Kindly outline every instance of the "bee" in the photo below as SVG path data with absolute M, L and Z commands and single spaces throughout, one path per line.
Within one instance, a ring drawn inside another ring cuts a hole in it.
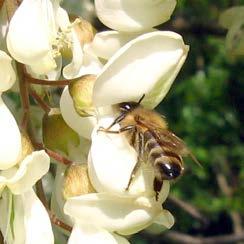
M 130 145 L 136 150 L 138 158 L 130 177 L 126 190 L 128 190 L 133 178 L 140 166 L 142 162 L 149 163 L 152 165 L 155 177 L 153 185 L 156 196 L 156 200 L 162 187 L 164 180 L 172 180 L 177 178 L 183 174 L 184 166 L 182 157 L 189 156 L 198 164 L 200 164 L 183 141 L 172 132 L 168 128 L 165 118 L 153 110 L 148 109 L 142 106 L 141 102 L 145 96 L 144 94 L 138 102 L 123 102 L 115 105 L 116 110 L 118 110 L 119 114 L 108 128 L 99 127 L 98 131 L 101 131 L 114 134 L 125 133 Z M 120 128 L 119 130 L 112 130 L 112 127 L 119 122 Z

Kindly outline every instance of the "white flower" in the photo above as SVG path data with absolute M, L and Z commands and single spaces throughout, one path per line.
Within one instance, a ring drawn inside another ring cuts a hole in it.
M 150 0 L 134 1 L 128 1 L 120 0 L 112 1 L 96 0 L 95 5 L 98 18 L 107 26 L 113 29 L 112 31 L 105 31 L 97 33 L 90 47 L 97 56 L 107 60 L 126 43 L 131 40 L 142 34 L 148 33 L 148 32 L 157 31 L 151 27 L 161 24 L 167 21 L 170 17 L 176 5 L 176 0 L 162 0 L 154 1 Z
M 12 59 L 4 52 L 0 50 L 0 119 L 0 134 L 2 139 L 0 141 L 0 170 L 8 169 L 14 165 L 20 156 L 21 152 L 21 138 L 19 130 L 16 122 L 13 116 L 5 104 L 2 99 L 2 92 L 6 91 L 12 87 L 16 79 L 15 74 L 13 68 L 11 64 Z
M 95 6 L 98 17 L 105 25 L 115 30 L 128 32 L 129 31 L 134 32 L 153 27 L 167 21 L 170 17 L 176 5 L 176 0 L 143 0 L 137 1 L 115 0 L 95 0 Z
M 0 208 L 0 216 L 1 214 L 0 229 L 4 236 L 4 240 L 8 243 L 44 243 L 53 243 L 52 229 L 48 215 L 44 207 L 36 196 L 32 188 L 35 183 L 48 171 L 50 163 L 49 156 L 43 151 L 34 152 L 28 155 L 25 155 L 30 149 L 25 142 L 21 142 L 21 137 L 19 129 L 13 116 L 4 103 L 1 97 L 2 93 L 11 88 L 15 81 L 15 74 L 11 64 L 11 58 L 5 53 L 0 50 L 0 126 Z M 42 222 L 40 226 L 40 218 Z
M 181 36 L 173 32 L 163 31 L 156 31 L 139 36 L 125 45 L 111 57 L 100 73 L 95 83 L 93 97 L 94 105 L 98 107 L 109 105 L 125 101 L 138 101 L 143 94 L 146 94 L 146 98 L 143 100 L 143 104 L 149 108 L 153 108 L 160 103 L 170 88 L 174 80 L 185 60 L 189 49 L 184 43 Z M 61 97 L 60 104 L 60 109 L 66 123 L 78 133 L 86 137 L 91 136 L 91 131 L 96 123 L 96 118 L 92 117 L 83 118 L 78 115 L 73 107 L 73 103 L 67 88 L 65 88 Z
M 93 56 L 83 53 L 83 49 L 73 28 L 79 20 L 77 20 L 71 25 L 67 12 L 59 6 L 59 1 L 51 0 L 44 1 L 40 0 L 23 0 L 21 4 L 10 21 L 9 30 L 7 37 L 7 47 L 12 56 L 18 61 L 27 65 L 28 71 L 35 76 L 46 75 L 51 79 L 58 79 L 59 77 L 62 65 L 61 52 L 62 49 L 72 49 L 72 61 L 64 69 L 64 76 L 67 78 L 72 78 L 80 75 L 80 71 L 81 67 L 88 69 L 91 63 L 92 66 L 89 71 L 100 67 L 100 63 L 93 60 Z
M 173 223 L 173 216 L 167 211 L 162 209 L 162 204 L 168 195 L 169 183 L 165 180 L 158 201 L 155 200 L 155 193 L 153 189 L 154 174 L 150 165 L 142 166 L 138 171 L 128 191 L 125 190 L 137 159 L 136 153 L 123 135 L 97 132 L 99 126 L 108 127 L 115 118 L 115 114 L 104 114 L 100 108 L 122 102 L 131 101 L 138 101 L 144 93 L 146 97 L 142 102 L 144 106 L 152 109 L 164 98 L 185 60 L 188 50 L 180 35 L 170 32 L 155 31 L 140 36 L 126 44 L 110 58 L 97 78 L 93 92 L 93 102 L 100 112 L 96 120 L 85 118 L 79 118 L 72 107 L 71 99 L 67 87 L 63 92 L 60 105 L 62 114 L 67 123 L 81 135 L 88 135 L 92 129 L 86 130 L 87 126 L 94 128 L 91 137 L 92 142 L 88 161 L 89 177 L 97 193 L 90 194 L 68 199 L 64 207 L 65 213 L 73 218 L 75 225 L 68 243 L 76 243 L 79 237 L 91 243 L 96 243 L 97 238 L 103 238 L 104 243 L 124 243 L 124 239 L 117 240 L 114 232 L 124 235 L 135 233 L 145 228 L 154 222 L 159 223 L 169 228 Z M 115 130 L 119 129 L 119 123 L 112 128 Z M 79 123 L 79 127 L 74 124 Z

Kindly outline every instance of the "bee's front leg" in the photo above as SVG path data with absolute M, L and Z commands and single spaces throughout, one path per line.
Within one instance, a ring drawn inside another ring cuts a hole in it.
M 133 130 L 135 127 L 135 125 L 130 125 L 123 127 L 118 130 L 110 130 L 110 127 L 106 128 L 102 127 L 99 127 L 97 131 L 99 132 L 101 131 L 106 133 L 115 134 L 119 134 L 123 132 Z

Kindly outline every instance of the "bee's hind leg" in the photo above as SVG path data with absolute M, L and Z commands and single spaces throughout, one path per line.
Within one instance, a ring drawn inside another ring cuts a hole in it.
M 137 152 L 137 161 L 131 173 L 130 178 L 128 184 L 126 188 L 126 190 L 127 192 L 129 188 L 132 182 L 132 181 L 141 165 L 142 160 L 143 160 L 142 158 L 144 154 L 144 138 L 142 133 L 141 132 L 137 133 L 136 130 L 135 130 L 132 136 L 132 139 L 131 144 L 133 145 Z

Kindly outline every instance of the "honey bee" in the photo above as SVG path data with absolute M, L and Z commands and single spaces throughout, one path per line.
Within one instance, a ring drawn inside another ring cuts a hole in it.
M 156 194 L 156 200 L 158 197 L 158 193 L 160 192 L 164 180 L 172 180 L 177 178 L 183 173 L 184 169 L 183 161 L 182 157 L 189 156 L 199 165 L 198 161 L 187 147 L 183 140 L 178 137 L 172 132 L 168 128 L 165 118 L 156 112 L 156 111 L 145 108 L 140 104 L 145 96 L 144 94 L 138 102 L 123 102 L 115 105 L 116 110 L 118 110 L 120 114 L 112 123 L 108 128 L 99 127 L 98 131 L 115 134 L 121 133 L 125 133 L 130 145 L 136 150 L 138 157 L 137 162 L 131 174 L 126 191 L 128 189 L 136 173 L 142 162 L 150 163 L 154 170 L 154 190 Z M 120 130 L 112 130 L 112 127 L 118 123 L 120 124 Z

